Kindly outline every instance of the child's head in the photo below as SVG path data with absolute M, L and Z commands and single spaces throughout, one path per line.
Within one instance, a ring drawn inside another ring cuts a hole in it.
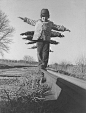
M 42 9 L 41 11 L 41 15 L 40 15 L 42 20 L 44 21 L 48 20 L 49 16 L 50 18 L 49 10 L 47 9 Z

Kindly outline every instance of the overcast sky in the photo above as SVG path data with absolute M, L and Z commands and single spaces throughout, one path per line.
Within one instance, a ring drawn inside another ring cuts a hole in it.
M 86 7 L 86 0 L 0 0 L 0 8 L 7 16 L 8 14 L 8 18 L 10 21 L 10 25 L 14 27 L 15 29 L 15 33 L 14 33 L 12 38 L 14 43 L 10 45 L 10 51 L 8 55 L 6 52 L 4 58 L 9 59 L 15 59 L 20 60 L 18 59 L 23 59 L 24 55 L 29 55 L 33 57 L 37 60 L 37 54 L 36 49 L 34 50 L 26 49 L 28 48 L 32 46 L 33 45 L 26 45 L 27 41 L 23 40 L 21 36 L 19 35 L 23 32 L 34 30 L 34 27 L 24 22 L 18 18 L 19 16 L 23 17 L 27 17 L 36 20 L 40 18 L 40 12 L 42 8 L 48 8 L 50 12 L 50 20 L 54 22 L 55 24 L 59 25 L 63 25 L 67 28 L 71 30 L 71 32 L 64 32 L 62 33 L 66 36 L 65 37 L 61 39 L 57 37 L 56 36 L 55 40 L 60 42 L 60 44 L 56 45 L 51 45 L 51 49 L 55 52 L 51 53 L 50 52 L 49 63 L 53 63 L 57 62 L 66 61 L 74 63 L 78 57 L 82 56 L 82 55 L 86 56 Z

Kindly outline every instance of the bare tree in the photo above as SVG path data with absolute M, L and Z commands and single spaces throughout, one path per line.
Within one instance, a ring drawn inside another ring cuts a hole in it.
M 62 69 L 63 71 L 63 69 L 67 69 L 67 62 L 66 61 L 62 61 L 60 64 Z
M 67 70 L 68 67 L 72 65 L 70 62 L 63 60 L 65 61 L 62 61 L 59 65 L 61 66 L 61 70 Z
M 4 14 L 6 13 L 3 13 L 0 9 L 0 53 L 3 57 L 4 53 L 4 51 L 7 52 L 9 51 L 9 44 L 12 43 L 12 39 L 11 39 L 8 37 L 12 36 L 12 34 L 14 30 L 14 28 L 9 25 L 9 21 L 7 17 L 8 16 Z
M 31 62 L 35 61 L 33 57 L 31 56 L 25 55 L 23 59 L 23 60 Z
M 81 67 L 82 74 L 84 72 L 84 68 L 86 65 L 86 57 L 84 56 L 79 57 L 76 61 L 76 66 L 77 64 L 80 68 Z

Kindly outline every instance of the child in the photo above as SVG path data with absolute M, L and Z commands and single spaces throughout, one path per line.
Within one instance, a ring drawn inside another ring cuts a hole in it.
M 40 16 L 41 18 L 37 21 L 36 22 L 35 27 L 35 31 L 33 36 L 33 40 L 39 40 L 41 41 L 37 42 L 37 53 L 39 64 L 39 68 L 44 69 L 46 69 L 48 63 L 49 53 L 50 43 L 47 41 L 50 41 L 51 35 L 51 30 L 53 29 L 54 30 L 61 31 L 65 32 L 63 31 L 69 31 L 69 32 L 71 31 L 63 26 L 57 25 L 55 25 L 52 21 L 48 20 L 50 16 L 49 11 L 48 9 L 42 9 L 41 12 Z M 26 20 L 23 21 L 27 22 L 28 21 L 27 17 Z

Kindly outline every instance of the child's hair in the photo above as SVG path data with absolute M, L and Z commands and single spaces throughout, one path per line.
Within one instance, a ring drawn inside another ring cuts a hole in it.
M 42 9 L 41 12 L 40 17 L 41 17 L 45 16 L 49 18 L 50 17 L 49 10 L 47 9 Z

